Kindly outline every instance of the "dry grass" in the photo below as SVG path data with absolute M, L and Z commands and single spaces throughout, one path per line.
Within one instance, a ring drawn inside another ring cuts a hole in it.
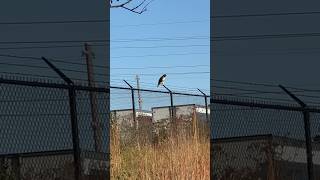
M 118 130 L 117 127 L 113 126 L 111 136 L 111 179 L 146 179 L 183 180 L 183 179 L 190 180 L 196 179 L 199 180 L 204 180 L 209 179 L 210 163 L 210 152 L 209 139 L 204 137 L 200 137 L 196 135 L 190 138 L 181 138 L 181 136 L 171 136 L 165 140 L 158 144 L 146 143 L 138 146 L 137 144 L 125 146 L 120 143 Z

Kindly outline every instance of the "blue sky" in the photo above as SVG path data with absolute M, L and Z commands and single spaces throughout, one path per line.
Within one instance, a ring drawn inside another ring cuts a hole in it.
M 175 91 L 185 91 L 197 93 L 196 89 L 199 88 L 209 93 L 210 59 L 209 47 L 210 25 L 209 19 L 210 11 L 210 1 L 206 0 L 196 1 L 166 0 L 155 0 L 148 6 L 148 10 L 141 15 L 132 13 L 123 9 L 111 9 L 111 60 L 110 64 L 111 68 L 111 85 L 116 86 L 126 86 L 122 80 L 124 79 L 136 86 L 135 79 L 135 74 L 140 74 L 141 88 L 165 90 L 163 87 L 159 88 L 155 87 L 161 74 L 166 73 L 168 76 L 166 82 L 167 87 Z M 160 40 L 154 41 L 149 39 L 159 38 Z M 149 68 L 151 67 L 167 67 L 165 68 Z M 166 38 L 171 40 L 164 40 Z

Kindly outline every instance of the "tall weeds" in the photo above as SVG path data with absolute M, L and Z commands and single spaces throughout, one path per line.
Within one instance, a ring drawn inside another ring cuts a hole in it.
M 210 155 L 209 128 L 197 127 L 194 122 L 195 118 L 192 123 L 190 121 L 191 128 L 187 129 L 180 126 L 174 130 L 171 128 L 165 137 L 156 142 L 152 140 L 150 141 L 146 140 L 146 136 L 150 136 L 150 127 L 133 131 L 130 139 L 134 140 L 130 143 L 122 143 L 120 136 L 121 132 L 118 123 L 112 123 L 111 142 L 111 179 L 144 179 L 149 180 L 153 179 L 176 180 L 204 180 L 209 179 L 210 163 Z

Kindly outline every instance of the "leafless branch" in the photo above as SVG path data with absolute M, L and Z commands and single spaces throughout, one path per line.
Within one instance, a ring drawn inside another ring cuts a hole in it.
M 147 6 L 153 1 L 155 0 L 144 0 L 137 5 L 138 6 L 130 7 L 129 4 L 130 4 L 134 1 L 132 0 L 127 0 L 124 2 L 119 4 L 115 4 L 113 0 L 109 0 L 110 4 L 110 8 L 121 8 L 125 9 L 134 13 L 141 14 L 147 10 Z M 120 0 L 116 0 L 118 1 Z

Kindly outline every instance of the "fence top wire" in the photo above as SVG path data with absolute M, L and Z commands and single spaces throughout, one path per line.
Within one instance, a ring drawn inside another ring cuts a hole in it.
M 235 106 L 240 106 L 253 108 L 270 109 L 278 110 L 297 111 L 303 112 L 308 111 L 306 112 L 320 113 L 320 109 L 312 106 L 302 107 L 293 102 L 294 103 L 282 103 L 270 101 L 263 101 L 254 99 L 234 98 L 227 97 L 223 96 L 215 96 L 210 98 L 210 104 L 219 104 Z
M 70 89 L 70 87 L 71 87 L 77 90 L 93 91 L 100 92 L 105 92 L 109 93 L 109 89 L 108 88 L 98 87 L 91 87 L 84 85 L 72 85 L 72 86 L 62 83 L 58 83 L 46 81 L 43 81 L 43 82 L 35 80 L 36 81 L 30 81 L 22 80 L 10 79 L 0 78 L 0 83 L 3 84 L 19 85 L 24 86 L 40 87 L 49 88 L 66 89 Z
M 70 89 L 70 86 L 76 90 L 91 91 L 99 92 L 110 93 L 110 89 L 120 89 L 130 91 L 150 92 L 155 93 L 169 94 L 178 95 L 198 97 L 208 98 L 210 97 L 210 104 L 221 104 L 241 106 L 249 107 L 253 107 L 265 109 L 273 109 L 295 111 L 302 111 L 300 112 L 306 111 L 320 113 L 320 109 L 316 106 L 309 106 L 305 108 L 298 106 L 295 102 L 289 103 L 289 101 L 285 103 L 275 101 L 267 100 L 261 101 L 263 100 L 258 100 L 254 98 L 237 98 L 239 97 L 232 98 L 228 96 L 218 95 L 211 96 L 201 94 L 197 94 L 177 92 L 172 91 L 172 92 L 157 90 L 141 89 L 125 87 L 118 87 L 105 85 L 105 87 L 90 87 L 85 84 L 76 84 L 71 86 L 67 84 L 49 81 L 45 81 L 37 79 L 32 80 L 26 78 L 20 79 L 16 79 L 0 77 L 0 84 L 6 84 L 26 86 L 41 87 L 49 88 L 66 89 Z
M 25 78 L 8 78 L 0 77 L 0 83 L 3 84 L 8 84 L 25 86 L 42 87 L 50 88 L 65 89 L 69 89 L 71 86 L 67 84 L 62 82 L 55 82 L 48 80 L 35 79 Z M 110 92 L 110 89 L 119 89 L 126 90 L 131 91 L 129 90 L 144 92 L 149 92 L 167 94 L 171 94 L 169 93 L 171 92 L 158 90 L 142 89 L 133 88 L 131 89 L 127 87 L 122 87 L 110 86 L 110 88 L 109 89 L 106 83 L 105 87 L 98 86 L 100 87 L 90 87 L 84 83 L 80 83 L 76 82 L 72 87 L 78 90 L 94 91 L 101 92 Z M 209 98 L 211 96 L 205 96 L 202 94 L 194 94 L 190 93 L 174 92 L 173 90 L 172 94 L 175 95 L 195 96 L 196 97 L 205 97 Z
M 130 90 L 136 91 L 147 92 L 159 93 L 166 94 L 170 94 L 170 92 L 166 91 L 157 90 L 143 89 L 131 88 L 133 89 L 126 87 L 122 87 L 110 86 L 111 89 L 115 89 Z M 172 91 L 171 93 L 174 95 L 182 95 L 189 96 L 204 97 L 211 97 L 209 96 L 205 96 L 201 94 L 197 94 L 187 93 L 176 92 Z

